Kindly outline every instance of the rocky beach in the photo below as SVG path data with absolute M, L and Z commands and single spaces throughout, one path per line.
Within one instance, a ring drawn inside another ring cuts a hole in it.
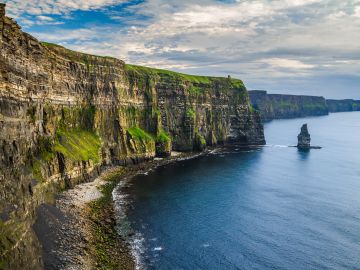
M 143 174 L 162 166 L 182 160 L 194 158 L 216 150 L 217 149 L 208 150 L 201 153 L 188 153 L 172 152 L 172 156 L 165 158 L 160 158 L 140 164 L 126 167 L 117 167 L 105 169 L 103 173 L 92 182 L 80 184 L 72 189 L 64 191 L 57 196 L 53 203 L 43 204 L 37 209 L 37 219 L 34 225 L 35 232 L 40 242 L 45 269 L 69 269 L 74 270 L 97 269 L 136 269 L 135 260 L 126 236 L 121 236 L 116 230 L 117 225 L 114 210 L 112 191 L 119 184 L 126 187 L 133 177 L 139 174 Z
M 191 7 L 194 2 L 162 3 L 153 15 L 162 17 L 158 27 L 152 27 L 156 22 L 142 12 L 151 1 L 95 0 L 91 1 L 13 0 L 0 4 L 0 270 L 28 269 L 33 270 L 141 269 L 148 266 L 157 269 L 232 269 L 261 266 L 287 269 L 286 258 L 278 263 L 273 253 L 265 256 L 274 263 L 264 264 L 262 251 L 276 252 L 285 246 L 284 254 L 299 254 L 280 240 L 282 235 L 269 239 L 279 231 L 267 231 L 260 226 L 275 223 L 277 228 L 295 228 L 307 213 L 322 203 L 314 204 L 308 209 L 303 209 L 293 223 L 284 225 L 289 214 L 278 215 L 286 206 L 262 212 L 267 207 L 289 199 L 296 205 L 303 205 L 301 192 L 291 199 L 292 191 L 300 188 L 286 190 L 286 184 L 298 179 L 296 173 L 301 167 L 300 176 L 306 175 L 307 165 L 312 157 L 319 158 L 319 164 L 329 164 L 338 158 L 326 154 L 334 146 L 356 156 L 345 143 L 358 144 L 351 136 L 356 133 L 357 118 L 344 113 L 335 116 L 332 112 L 353 112 L 356 116 L 360 108 L 360 101 L 357 94 L 350 97 L 341 94 L 324 98 L 316 89 L 301 88 L 307 95 L 292 90 L 273 93 L 275 86 L 287 87 L 286 82 L 272 84 L 271 80 L 294 77 L 301 84 L 314 71 L 334 67 L 326 63 L 340 48 L 335 48 L 317 64 L 310 61 L 311 57 L 296 60 L 299 50 L 278 54 L 280 47 L 255 49 L 261 44 L 268 46 L 274 43 L 254 40 L 266 34 L 267 26 L 255 31 L 238 31 L 249 22 L 255 28 L 261 25 L 253 20 L 271 14 L 289 14 L 280 18 L 291 18 L 288 8 L 262 3 L 270 9 L 266 15 L 256 1 L 212 1 Z M 349 176 L 349 191 L 355 185 L 351 177 L 358 176 L 356 159 L 344 156 L 340 166 L 334 163 L 332 168 L 350 166 L 341 176 L 327 175 L 328 170 L 313 171 L 301 179 L 301 184 L 320 175 L 323 182 Z M 321 132 L 314 123 L 313 115 L 326 122 L 322 129 L 331 128 L 320 141 L 317 137 Z M 259 238 L 249 238 L 246 221 L 260 227 Z M 303 124 L 296 146 L 286 147 L 294 144 L 300 124 L 296 118 L 308 117 L 310 131 Z M 326 143 L 327 139 L 348 127 L 348 141 L 342 142 L 345 134 L 336 135 L 342 140 Z M 286 5 L 296 4 L 289 11 L 302 10 L 300 1 L 286 1 Z M 359 16 L 358 10 L 350 11 L 338 12 L 342 16 Z M 324 151 L 308 151 L 323 147 L 310 145 L 310 141 L 324 145 Z M 241 77 L 248 79 L 247 86 L 268 90 L 248 90 Z M 354 63 L 340 57 L 337 66 Z M 280 126 L 265 135 L 264 126 Z M 122 12 L 139 15 L 128 20 Z M 255 184 L 265 180 L 269 190 Z M 315 261 L 325 269 L 326 263 L 317 257 Z M 244 61 L 257 65 L 246 70 Z M 193 33 L 178 39 L 178 32 Z M 277 169 L 288 162 L 292 169 Z M 299 235 L 305 235 L 306 228 L 298 228 Z M 333 83 L 321 84 L 325 91 Z M 347 264 L 338 259 L 334 266 Z M 259 13 L 247 12 L 253 6 Z M 272 133 L 283 139 L 274 141 Z M 218 54 L 224 46 L 226 55 Z M 332 187 L 328 182 L 321 190 Z M 167 38 L 163 40 L 156 38 L 165 34 Z M 276 181 L 283 181 L 281 186 L 276 187 Z M 172 29 L 181 20 L 184 24 Z M 300 22 L 277 24 L 285 26 Z M 338 127 L 350 119 L 347 126 Z M 341 213 L 331 208 L 329 213 Z M 349 264 L 354 269 L 354 264 L 350 257 Z M 186 40 L 189 44 L 175 45 Z M 332 240 L 325 237 L 324 245 Z M 267 144 L 268 137 L 275 145 Z M 354 208 L 347 215 L 353 217 Z M 353 44 L 344 39 L 344 45 Z M 341 211 L 350 209 L 337 206 Z M 338 16 L 326 16 L 329 20 Z M 218 31 L 225 30 L 224 37 Z M 230 233 L 221 229 L 228 227 Z M 350 195 L 339 198 L 346 200 Z
M 169 71 L 126 64 L 122 60 L 72 51 L 58 45 L 39 41 L 34 37 L 24 32 L 16 21 L 6 16 L 5 5 L 0 5 L 1 62 L 0 93 L 0 146 L 2 153 L 0 160 L 1 176 L 0 221 L 0 262 L 4 269 L 20 269 L 26 267 L 33 269 L 43 269 L 38 240 L 31 229 L 37 217 L 37 208 L 47 203 L 61 191 L 72 188 L 99 175 L 103 168 L 114 166 L 130 166 L 169 155 L 173 151 L 193 153 L 207 148 L 234 142 L 245 145 L 263 145 L 265 140 L 259 112 L 252 109 L 245 85 L 240 79 L 190 75 Z

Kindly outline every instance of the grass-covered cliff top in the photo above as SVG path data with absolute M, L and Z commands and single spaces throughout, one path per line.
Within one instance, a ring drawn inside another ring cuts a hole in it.
M 106 63 L 111 64 L 119 64 L 124 65 L 124 62 L 116 58 L 107 56 L 100 56 L 88 54 L 71 50 L 64 47 L 63 46 L 52 43 L 45 42 L 41 42 L 41 46 L 42 45 L 47 48 L 59 55 L 65 58 L 75 62 L 79 62 L 85 64 L 97 64 L 95 63 L 104 64 Z
M 136 77 L 145 78 L 150 77 L 155 78 L 157 77 L 163 80 L 170 81 L 181 81 L 190 83 L 193 85 L 209 86 L 215 83 L 225 84 L 229 84 L 230 87 L 236 89 L 246 90 L 243 81 L 239 79 L 220 77 L 202 76 L 185 74 L 172 71 L 147 67 L 128 64 L 125 64 L 123 61 L 116 58 L 105 56 L 100 56 L 83 53 L 70 50 L 62 46 L 56 44 L 45 42 L 41 42 L 41 45 L 49 49 L 59 55 L 63 57 L 72 61 L 79 62 L 88 65 L 93 65 L 97 63 L 102 64 L 115 64 L 115 63 L 124 65 L 126 72 L 130 75 L 135 75 Z
M 230 82 L 233 88 L 241 89 L 245 89 L 243 81 L 239 79 L 220 77 L 202 76 L 185 74 L 167 70 L 153 68 L 141 66 L 126 64 L 125 69 L 128 73 L 132 73 L 142 77 L 146 77 L 149 76 L 153 77 L 157 76 L 163 79 L 168 80 L 172 80 L 176 81 L 177 80 L 184 81 L 195 84 L 208 85 L 217 82 L 223 83 L 224 82 Z

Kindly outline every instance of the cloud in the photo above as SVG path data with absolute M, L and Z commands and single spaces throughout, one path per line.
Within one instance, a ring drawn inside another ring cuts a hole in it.
M 263 59 L 259 61 L 262 62 L 263 62 L 268 64 L 274 67 L 279 68 L 298 69 L 310 69 L 315 67 L 315 65 L 310 64 L 306 64 L 298 60 L 289 59 L 279 58 L 270 58 L 268 59 Z
M 360 6 L 356 6 L 354 10 L 354 16 L 360 18 Z
M 303 87 L 305 81 L 313 82 L 311 78 L 335 77 L 341 74 L 350 78 L 357 78 L 360 71 L 360 27 L 360 0 L 337 1 L 333 0 L 244 0 L 222 2 L 213 0 L 151 0 L 139 1 L 120 9 L 117 5 L 126 1 L 120 0 L 93 0 L 89 1 L 43 0 L 26 1 L 13 0 L 12 11 L 19 15 L 31 13 L 38 23 L 57 23 L 59 19 L 51 21 L 54 14 L 71 15 L 71 11 L 101 9 L 111 22 L 105 24 L 93 23 L 80 25 L 71 29 L 53 26 L 31 32 L 42 40 L 59 43 L 69 48 L 95 54 L 115 56 L 131 63 L 163 68 L 168 68 L 185 72 L 214 75 L 230 75 L 241 78 L 251 86 L 264 88 L 282 85 L 282 80 Z M 66 17 L 61 16 L 61 20 L 70 25 L 71 20 L 67 21 Z M 323 84 L 324 89 L 330 86 Z
M 319 0 L 282 0 L 280 1 L 275 1 L 278 2 L 282 2 L 282 4 L 288 7 L 297 7 L 311 4 L 318 3 L 321 1 Z
M 23 14 L 39 15 L 46 14 L 66 14 L 72 11 L 79 10 L 92 10 L 101 8 L 112 5 L 118 4 L 124 2 L 123 0 L 76 0 L 78 1 L 70 0 L 9 0 L 7 3 L 8 9 L 11 15 L 15 17 L 19 17 Z
M 37 16 L 37 19 L 41 21 L 51 21 L 49 22 L 54 21 L 54 19 L 50 17 L 46 16 L 45 16 L 39 15 L 41 16 Z

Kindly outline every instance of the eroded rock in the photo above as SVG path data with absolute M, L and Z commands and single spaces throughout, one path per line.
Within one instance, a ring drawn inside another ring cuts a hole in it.
M 311 140 L 310 133 L 309 135 L 307 124 L 303 124 L 302 128 L 301 126 L 301 131 L 299 135 L 298 136 L 298 143 L 297 147 L 300 149 L 309 149 L 311 148 L 310 144 Z
M 230 142 L 259 145 L 266 143 L 259 114 L 251 109 L 246 89 L 241 80 L 184 75 L 177 73 L 127 65 L 121 60 L 75 52 L 54 44 L 42 43 L 22 31 L 15 21 L 5 16 L 5 5 L 0 5 L 0 209 L 1 216 L 0 229 L 0 269 L 42 269 L 40 246 L 31 228 L 35 218 L 36 209 L 40 204 L 51 200 L 55 192 L 90 180 L 99 174 L 102 168 L 109 165 L 126 165 L 153 159 L 156 155 L 167 156 L 173 151 L 203 150 L 208 145 L 222 144 Z

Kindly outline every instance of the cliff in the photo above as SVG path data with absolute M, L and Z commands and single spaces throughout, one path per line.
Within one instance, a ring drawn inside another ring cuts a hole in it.
M 269 94 L 265 91 L 257 90 L 253 90 L 248 92 L 250 97 L 251 102 L 254 108 L 260 111 L 262 120 L 267 121 L 275 119 L 281 119 L 301 117 L 312 116 L 316 116 L 327 115 L 329 112 L 326 101 L 324 97 L 313 96 L 293 95 L 273 94 Z
M 0 154 L 0 269 L 42 269 L 42 263 L 38 241 L 32 229 L 37 206 L 52 199 L 56 192 L 90 179 L 99 173 L 104 166 L 133 164 L 160 156 L 167 156 L 172 149 L 180 151 L 202 150 L 207 146 L 236 142 L 242 144 L 265 144 L 264 136 L 259 114 L 252 109 L 246 89 L 242 81 L 236 79 L 186 75 L 173 72 L 129 65 L 118 59 L 90 55 L 72 51 L 53 44 L 41 43 L 29 34 L 24 33 L 15 21 L 5 16 L 4 6 L 0 6 Z
M 337 100 L 329 99 L 327 100 L 326 100 L 329 110 L 329 112 L 345 112 L 356 111 L 360 111 L 360 100 L 347 99 L 341 100 Z

